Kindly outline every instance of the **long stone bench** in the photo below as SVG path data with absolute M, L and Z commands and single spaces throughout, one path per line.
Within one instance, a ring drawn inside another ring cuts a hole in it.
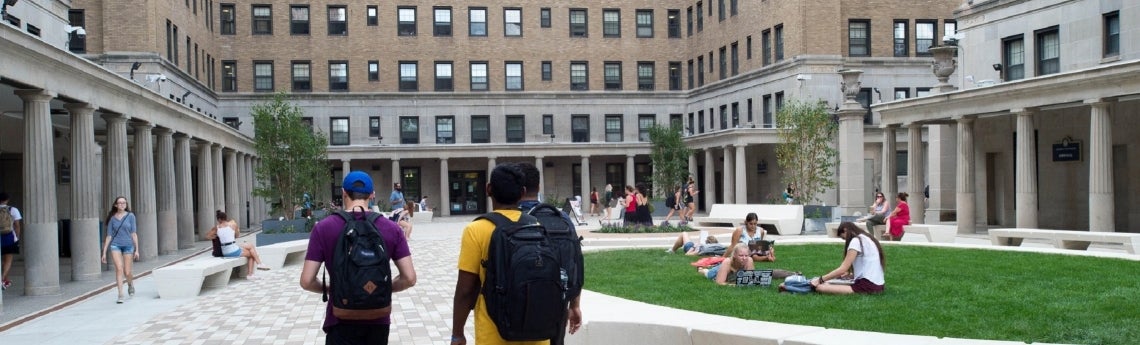
M 768 225 L 775 229 L 771 233 L 777 235 L 799 234 L 803 226 L 804 217 L 802 205 L 747 204 L 714 204 L 711 208 L 707 217 L 694 217 L 694 224 L 712 226 L 727 224 L 734 226 L 742 224 L 747 213 L 757 213 L 759 225 Z
M 1098 242 L 1122 244 L 1127 252 L 1131 254 L 1140 254 L 1140 234 L 1108 232 L 1095 232 L 1071 230 L 1057 230 L 1014 228 L 989 229 L 989 234 L 992 244 L 996 246 L 1020 246 L 1024 239 L 1041 239 L 1050 241 L 1056 248 L 1082 250 L 1087 250 L 1091 242 Z
M 308 239 L 304 239 L 278 243 L 259 247 L 257 249 L 263 265 L 273 270 L 280 269 L 290 263 L 294 263 L 303 262 L 307 249 L 308 243 Z
M 922 224 L 914 224 L 912 225 L 903 225 L 904 234 L 923 234 L 929 242 L 936 243 L 954 243 L 957 233 L 957 225 L 944 225 Z
M 162 298 L 181 298 L 196 297 L 203 288 L 218 288 L 225 287 L 236 270 L 244 277 L 248 258 L 243 257 L 229 258 L 222 258 L 205 255 L 159 268 L 154 271 L 158 294 Z

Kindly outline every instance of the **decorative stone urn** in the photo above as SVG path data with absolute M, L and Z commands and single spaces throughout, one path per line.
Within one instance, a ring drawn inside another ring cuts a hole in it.
M 955 46 L 939 46 L 928 49 L 934 58 L 932 70 L 940 83 L 934 87 L 941 89 L 954 88 L 948 81 L 949 77 L 953 74 L 956 69 L 956 61 L 954 58 L 954 54 L 958 48 Z
M 845 101 L 844 100 L 843 108 L 848 108 L 852 107 L 857 108 L 863 108 L 856 99 L 857 96 L 861 88 L 861 83 L 860 78 L 863 71 L 851 69 L 842 69 L 837 72 L 842 76 L 841 87 L 841 91 L 843 92 Z

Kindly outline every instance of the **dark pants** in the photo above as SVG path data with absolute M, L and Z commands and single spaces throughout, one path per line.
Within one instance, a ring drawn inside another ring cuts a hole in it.
M 873 227 L 877 225 L 885 225 L 885 215 L 876 215 L 869 218 L 866 222 L 867 232 L 873 234 L 874 232 Z
M 390 329 L 390 325 L 350 324 L 338 324 L 329 328 L 326 333 L 326 345 L 349 345 L 360 344 L 387 345 Z
M 559 322 L 558 329 L 560 330 L 554 338 L 550 339 L 550 345 L 561 345 L 565 344 L 565 339 L 567 331 L 567 327 L 568 319 L 564 318 Z

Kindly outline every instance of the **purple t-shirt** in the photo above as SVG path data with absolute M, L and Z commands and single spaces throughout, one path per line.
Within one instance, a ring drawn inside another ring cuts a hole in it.
M 341 217 L 331 214 L 317 223 L 311 233 L 305 260 L 325 263 L 331 262 L 339 237 L 345 227 L 345 222 Z M 385 243 L 392 262 L 412 255 L 402 231 L 397 224 L 382 216 L 377 219 L 375 223 Z M 328 328 L 342 322 L 332 314 L 332 306 L 331 302 L 326 305 L 326 317 L 322 327 L 326 332 Z M 355 321 L 342 321 L 348 323 L 371 324 L 391 324 L 389 316 L 377 320 Z M 364 219 L 365 214 L 358 212 L 350 212 L 356 219 Z M 330 277 L 328 282 L 334 281 L 331 277 L 334 271 L 329 269 L 326 264 L 325 268 Z

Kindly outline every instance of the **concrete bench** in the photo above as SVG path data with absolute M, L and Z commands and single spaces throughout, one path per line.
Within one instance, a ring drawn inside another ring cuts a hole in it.
M 934 243 L 954 243 L 957 232 L 957 225 L 943 225 L 921 224 L 915 224 L 911 225 L 903 225 L 904 234 L 911 233 L 925 235 L 928 241 Z
M 833 238 L 837 238 L 838 226 L 842 223 L 838 222 L 830 222 L 826 224 L 826 228 L 828 237 Z M 883 240 L 883 235 L 886 230 L 886 225 L 876 225 L 873 232 L 868 232 L 877 239 Z M 866 222 L 853 222 L 856 226 L 865 231 L 867 231 Z
M 1127 252 L 1131 254 L 1140 254 L 1140 234 L 1108 232 L 1095 232 L 1071 230 L 1057 230 L 1014 228 L 989 229 L 989 234 L 992 244 L 998 246 L 1020 246 L 1023 239 L 1041 239 L 1051 241 L 1055 248 L 1086 250 L 1092 242 L 1116 243 L 1122 244 Z
M 273 270 L 280 269 L 289 263 L 303 262 L 307 251 L 308 241 L 307 239 L 277 243 L 256 248 L 259 254 L 263 265 Z
M 211 257 L 207 255 L 176 263 L 156 269 L 154 272 L 157 289 L 160 298 L 190 298 L 195 297 L 201 292 L 202 288 L 220 288 L 226 286 L 235 270 L 244 276 L 248 259 L 244 257 L 228 258 Z
M 599 220 L 600 226 L 622 226 L 624 222 L 624 207 L 616 206 L 609 208 L 610 214 L 610 219 L 603 219 Z
M 803 226 L 804 217 L 802 205 L 746 204 L 714 204 L 707 217 L 695 217 L 693 222 L 699 225 L 707 225 L 714 226 L 718 224 L 728 224 L 732 226 L 742 224 L 747 213 L 757 213 L 759 225 L 768 225 L 774 229 L 771 234 L 780 235 L 799 234 Z

